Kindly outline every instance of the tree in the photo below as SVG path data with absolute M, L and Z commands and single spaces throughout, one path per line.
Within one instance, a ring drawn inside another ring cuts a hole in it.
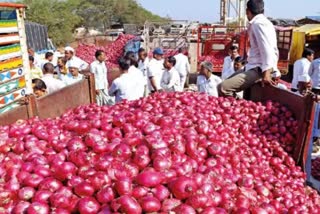
M 69 0 L 65 1 L 57 0 L 25 0 L 22 2 L 28 6 L 26 13 L 27 17 L 27 20 L 41 24 L 42 24 L 48 27 L 48 34 L 55 44 L 59 46 L 64 45 L 69 42 L 73 41 L 73 37 L 72 33 L 76 26 L 81 23 L 81 18 L 76 14 L 74 13 L 75 9 L 79 6 L 79 2 L 76 0 Z

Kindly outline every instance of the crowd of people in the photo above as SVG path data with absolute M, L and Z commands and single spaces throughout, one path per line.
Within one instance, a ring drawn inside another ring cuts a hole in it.
M 52 93 L 64 87 L 75 83 L 83 79 L 86 72 L 91 72 L 95 75 L 96 98 L 98 105 L 110 105 L 124 100 L 135 100 L 153 93 L 161 91 L 170 92 L 179 92 L 183 90 L 191 70 L 189 60 L 186 54 L 186 48 L 181 48 L 176 56 L 165 57 L 162 48 L 154 48 L 152 59 L 148 58 L 147 51 L 141 47 L 137 53 L 129 51 L 119 60 L 120 75 L 109 86 L 107 76 L 108 71 L 105 62 L 107 54 L 100 50 L 95 53 L 95 61 L 90 64 L 75 56 L 75 50 L 70 47 L 65 47 L 64 54 L 58 57 L 57 65 L 53 64 L 54 55 L 50 52 L 46 53 L 44 62 L 39 60 L 31 49 L 29 58 L 34 94 L 39 97 Z M 230 46 L 229 54 L 224 61 L 221 77 L 213 74 L 213 63 L 205 61 L 201 63 L 201 68 L 198 75 L 196 84 L 199 92 L 208 94 L 212 96 L 232 96 L 238 98 L 243 96 L 243 91 L 260 81 L 262 85 L 270 84 L 285 90 L 290 90 L 302 96 L 311 91 L 316 94 L 320 95 L 320 58 L 314 61 L 314 51 L 306 48 L 301 59 L 295 62 L 291 89 L 281 82 L 281 74 L 277 67 L 279 55 L 276 32 L 273 25 L 264 14 L 264 0 L 248 0 L 246 13 L 249 23 L 248 31 L 250 46 L 248 57 L 239 56 L 238 46 Z
M 94 74 L 96 91 L 96 100 L 98 105 L 110 105 L 125 100 L 135 100 L 153 93 L 161 91 L 174 92 L 183 91 L 190 69 L 190 64 L 188 58 L 185 54 L 186 48 L 180 48 L 179 53 L 175 56 L 164 58 L 164 51 L 160 48 L 153 49 L 153 57 L 149 60 L 146 50 L 141 47 L 137 53 L 129 51 L 119 60 L 119 64 L 120 76 L 114 80 L 109 86 L 108 81 L 108 70 L 105 63 L 106 58 L 106 54 L 101 50 L 96 51 L 95 56 L 95 61 L 90 64 L 75 56 L 75 50 L 70 47 L 65 47 L 64 54 L 59 55 L 55 66 L 53 53 L 49 52 L 45 54 L 45 59 L 41 61 L 38 56 L 34 53 L 32 49 L 29 50 L 29 61 L 34 94 L 38 97 L 53 93 L 65 87 L 81 81 L 84 77 L 86 73 L 90 72 Z

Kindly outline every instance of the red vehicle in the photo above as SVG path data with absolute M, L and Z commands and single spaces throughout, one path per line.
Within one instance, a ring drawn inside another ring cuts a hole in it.
M 198 29 L 197 52 L 198 61 L 198 65 L 204 61 L 211 61 L 214 66 L 214 72 L 220 73 L 222 70 L 224 58 L 228 55 L 229 48 L 233 45 L 237 45 L 239 48 L 239 54 L 244 56 L 246 53 L 248 47 L 246 43 L 247 39 L 247 36 L 244 28 L 238 27 L 233 28 L 224 26 L 200 26 Z
M 211 61 L 214 66 L 214 72 L 221 73 L 224 59 L 228 54 L 229 47 L 236 44 L 239 48 L 239 54 L 244 57 L 249 49 L 248 36 L 245 28 L 239 27 L 213 26 L 200 26 L 198 29 L 197 52 L 198 61 L 198 65 L 204 61 Z M 284 74 L 288 73 L 289 60 L 289 56 L 291 45 L 293 28 L 291 27 L 287 28 L 275 26 L 277 33 L 278 40 L 279 58 L 278 67 L 280 71 Z

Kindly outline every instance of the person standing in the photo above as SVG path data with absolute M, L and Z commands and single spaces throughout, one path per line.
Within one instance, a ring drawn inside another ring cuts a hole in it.
M 250 41 L 250 49 L 248 55 L 248 62 L 246 65 L 246 72 L 241 72 L 223 81 L 218 87 L 219 95 L 225 97 L 232 96 L 237 97 L 236 93 L 249 88 L 254 84 L 261 81 L 262 85 L 268 84 L 272 84 L 271 73 L 273 70 L 277 68 L 279 53 L 277 46 L 277 35 L 274 26 L 263 13 L 264 13 L 264 0 L 249 0 L 247 3 L 247 7 L 246 11 L 249 22 L 248 32 Z
M 43 77 L 43 73 L 41 69 L 40 68 L 35 66 L 34 62 L 34 58 L 33 56 L 29 56 L 29 63 L 30 69 L 31 79 L 39 79 Z
M 149 64 L 147 68 L 148 86 L 149 92 L 153 93 L 159 91 L 161 88 L 160 84 L 164 69 L 163 64 L 163 50 L 160 48 L 156 48 L 153 52 L 153 59 L 151 59 Z
M 320 58 L 318 58 L 313 61 L 312 62 L 310 66 L 309 73 L 310 76 L 312 81 L 312 92 L 313 92 L 318 95 L 320 95 Z
M 221 78 L 213 74 L 212 75 L 213 70 L 213 66 L 211 62 L 204 61 L 206 62 L 201 63 L 201 67 L 200 72 L 197 78 L 197 84 L 198 90 L 199 92 L 209 94 L 207 95 L 218 97 L 218 91 L 217 87 L 221 82 Z
M 165 59 L 164 66 L 166 70 L 164 72 L 161 81 L 161 87 L 164 91 L 169 92 L 181 92 L 183 88 L 181 88 L 181 81 L 179 73 L 176 69 L 175 67 L 176 63 L 176 58 L 171 56 Z
M 176 60 L 176 63 L 175 68 L 178 72 L 180 77 L 180 84 L 181 90 L 183 90 L 187 80 L 188 76 L 191 71 L 189 60 L 187 56 L 185 55 L 186 49 L 184 46 L 183 48 L 179 48 L 178 52 L 179 52 L 178 54 L 174 56 Z
M 41 78 L 47 87 L 47 91 L 49 95 L 50 94 L 61 89 L 66 86 L 64 82 L 58 79 L 54 78 L 54 68 L 53 64 L 49 63 L 45 63 L 43 67 L 43 74 L 44 74 L 42 78 Z
M 65 77 L 66 78 L 68 74 L 68 70 L 66 66 L 66 59 L 64 57 L 60 57 L 59 59 L 58 57 L 57 65 L 55 69 L 55 73 L 57 73 L 58 79 L 62 80 L 63 82 Z
M 54 53 L 53 55 L 53 53 L 49 51 L 50 52 L 46 52 L 45 55 L 45 60 L 42 62 L 41 67 L 43 69 L 44 64 L 49 63 L 53 64 Z
M 221 76 L 222 80 L 224 80 L 228 78 L 233 74 L 235 73 L 234 66 L 234 62 L 237 57 L 239 57 L 238 48 L 238 47 L 234 45 L 229 48 L 229 56 L 225 57 L 224 60 L 222 72 Z
M 107 68 L 105 63 L 106 57 L 105 53 L 101 50 L 96 50 L 95 55 L 96 60 L 90 64 L 90 72 L 94 74 L 95 81 L 96 97 L 97 104 L 101 106 L 104 105 L 111 105 L 114 103 L 112 98 L 108 95 L 108 85 L 107 72 L 108 74 Z
M 302 57 L 302 58 L 298 60 L 294 63 L 293 72 L 293 79 L 291 85 L 291 89 L 293 92 L 297 91 L 298 87 L 297 88 L 298 82 L 298 77 L 302 75 L 307 74 L 309 73 L 310 65 L 314 58 L 314 51 L 308 48 L 304 49 Z
M 138 69 L 141 70 L 144 76 L 147 77 L 147 68 L 150 61 L 148 57 L 148 55 L 144 48 L 140 48 L 138 52 Z
M 134 81 L 136 86 L 135 89 L 135 99 L 139 99 L 144 96 L 145 90 L 145 88 L 147 84 L 146 78 L 144 76 L 141 70 L 138 69 L 138 62 L 136 58 L 135 53 L 131 51 L 128 51 L 125 57 L 126 60 L 130 61 L 130 66 L 128 72 L 132 77 L 132 81 Z
M 146 83 L 148 82 L 147 73 L 147 68 L 149 64 L 150 60 L 149 61 L 148 55 L 145 49 L 144 48 L 140 48 L 138 52 L 138 68 L 142 73 L 144 77 Z M 147 83 L 144 89 L 144 96 L 148 95 L 147 94 Z
M 135 100 L 135 87 L 136 87 L 135 83 L 132 79 L 132 77 L 128 72 L 128 71 L 130 67 L 130 61 L 125 59 L 126 58 L 121 58 L 119 61 L 119 66 L 121 75 L 113 81 L 109 89 L 109 95 L 111 96 L 115 96 L 115 102 L 117 103 L 122 101 L 123 100 L 129 100 L 127 101 Z
M 90 71 L 89 64 L 84 61 L 81 59 L 75 56 L 75 50 L 71 47 L 67 46 L 66 48 L 65 46 L 65 57 L 67 61 L 66 66 L 68 68 L 69 68 L 71 64 L 75 63 L 80 66 L 79 68 L 79 72 L 81 73 L 85 73 Z

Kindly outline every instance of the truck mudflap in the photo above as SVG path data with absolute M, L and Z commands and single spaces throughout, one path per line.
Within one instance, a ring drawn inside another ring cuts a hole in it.
M 312 171 L 312 159 L 317 157 L 313 157 L 312 155 L 313 149 L 314 138 L 320 138 L 320 128 L 319 124 L 320 120 L 320 103 L 316 103 L 314 109 L 315 109 L 314 120 L 313 124 L 312 135 L 309 143 L 307 159 L 306 166 L 307 181 L 308 185 L 309 185 L 315 189 L 319 192 L 320 192 L 320 181 L 314 178 L 311 173 Z
M 311 95 L 305 97 L 299 96 L 291 92 L 292 91 L 283 90 L 273 86 L 266 86 L 262 88 L 260 84 L 256 84 L 249 90 L 245 94 L 245 98 L 256 102 L 264 102 L 270 100 L 277 102 L 288 107 L 293 113 L 298 122 L 298 131 L 295 145 L 293 153 L 293 157 L 297 164 L 306 172 L 306 165 L 308 157 L 309 151 L 310 143 L 312 139 L 313 127 L 315 115 L 315 103 Z

